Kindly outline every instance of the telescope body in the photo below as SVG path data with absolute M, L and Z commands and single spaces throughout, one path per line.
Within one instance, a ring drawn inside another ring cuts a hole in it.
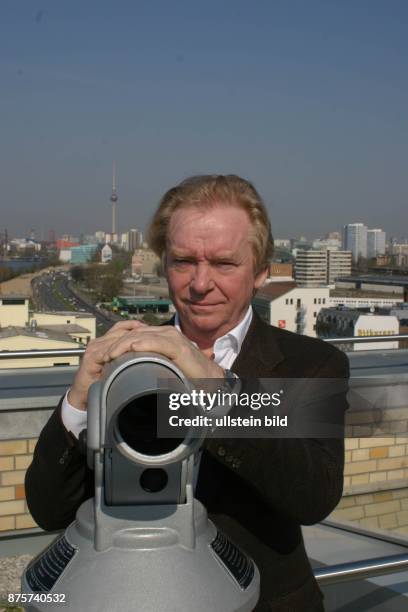
M 22 592 L 34 594 L 32 602 L 26 606 L 27 612 L 59 611 L 116 612 L 134 611 L 151 612 L 251 612 L 258 601 L 260 579 L 256 564 L 209 521 L 205 508 L 193 495 L 195 457 L 205 437 L 205 429 L 197 436 L 197 428 L 187 432 L 183 439 L 159 439 L 156 434 L 158 395 L 165 395 L 175 391 L 190 391 L 192 387 L 181 371 L 171 362 L 156 354 L 129 353 L 116 360 L 105 369 L 103 378 L 91 387 L 88 398 L 87 459 L 95 474 L 95 497 L 84 502 L 78 510 L 75 521 L 44 551 L 29 564 L 22 577 Z M 58 603 L 56 595 L 64 595 L 65 603 Z

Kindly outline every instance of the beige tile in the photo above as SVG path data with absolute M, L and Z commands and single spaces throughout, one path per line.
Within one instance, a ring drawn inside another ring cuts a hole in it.
M 0 516 L 0 531 L 4 531 L 13 530 L 15 529 L 15 517 L 13 516 Z
M 5 457 L 0 457 L 0 471 L 13 470 L 14 468 L 14 456 L 3 456 Z
M 16 456 L 15 459 L 15 468 L 18 470 L 23 469 L 27 469 L 28 467 L 31 463 L 32 459 L 32 455 L 23 455 L 21 456 Z
M 23 484 L 25 476 L 25 470 L 16 470 L 8 472 L 4 472 L 0 474 L 1 482 L 0 484 L 4 486 L 10 485 Z
M 398 523 L 396 514 L 394 513 L 390 513 L 392 514 L 387 514 L 377 517 L 379 518 L 379 522 L 380 528 L 384 529 L 388 529 L 396 527 L 398 527 Z
M 362 461 L 369 460 L 370 458 L 370 454 L 369 456 L 370 450 L 368 449 L 358 449 L 352 451 L 352 461 Z
M 24 512 L 24 503 L 22 500 L 5 501 L 0 502 L 0 516 L 19 514 Z
M 396 438 L 392 437 L 385 437 L 383 438 L 362 438 L 360 441 L 360 448 L 368 448 L 382 446 L 388 446 L 393 444 Z
M 15 487 L 13 486 L 10 486 L 6 487 L 0 487 L 0 501 L 4 501 L 13 500 L 15 499 Z
M 373 472 L 376 468 L 376 460 L 371 460 L 369 461 L 359 461 L 350 463 L 345 465 L 345 474 L 347 475 L 360 474 L 368 472 Z
M 22 529 L 36 527 L 37 525 L 32 516 L 28 514 L 23 514 L 25 515 L 16 516 L 16 529 Z
M 21 454 L 25 454 L 27 451 L 27 440 L 7 440 L 5 441 L 0 441 L 0 456 Z
M 384 502 L 369 504 L 365 506 L 365 516 L 371 516 L 394 513 L 400 510 L 400 506 L 399 501 L 388 501 Z

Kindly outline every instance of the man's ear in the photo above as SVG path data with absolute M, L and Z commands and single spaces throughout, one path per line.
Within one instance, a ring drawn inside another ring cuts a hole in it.
M 266 267 L 263 269 L 255 275 L 254 285 L 254 289 L 256 290 L 260 288 L 264 283 L 266 279 L 268 276 L 268 266 L 264 266 Z

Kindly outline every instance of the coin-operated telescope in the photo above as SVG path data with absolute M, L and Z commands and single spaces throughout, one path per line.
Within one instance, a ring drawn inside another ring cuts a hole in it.
M 48 548 L 31 562 L 23 575 L 22 592 L 33 595 L 26 608 L 30 612 L 72 610 L 119 612 L 131 611 L 150 612 L 245 612 L 253 610 L 259 597 L 259 572 L 253 561 L 208 520 L 206 510 L 193 494 L 194 461 L 207 432 L 196 428 L 183 430 L 183 438 L 158 438 L 157 433 L 157 408 L 171 391 L 191 391 L 191 384 L 174 364 L 162 356 L 145 353 L 127 353 L 107 366 L 102 379 L 91 386 L 88 397 L 87 460 L 95 475 L 95 497 L 81 504 L 74 522 Z

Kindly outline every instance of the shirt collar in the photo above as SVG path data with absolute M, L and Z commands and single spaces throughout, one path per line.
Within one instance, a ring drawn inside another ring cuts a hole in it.
M 221 348 L 226 349 L 230 348 L 237 354 L 240 352 L 242 344 L 246 335 L 252 320 L 253 314 L 253 310 L 250 304 L 244 317 L 235 327 L 219 338 L 216 339 L 214 346 L 214 353 Z M 174 325 L 178 331 L 182 332 L 178 313 L 176 312 Z

